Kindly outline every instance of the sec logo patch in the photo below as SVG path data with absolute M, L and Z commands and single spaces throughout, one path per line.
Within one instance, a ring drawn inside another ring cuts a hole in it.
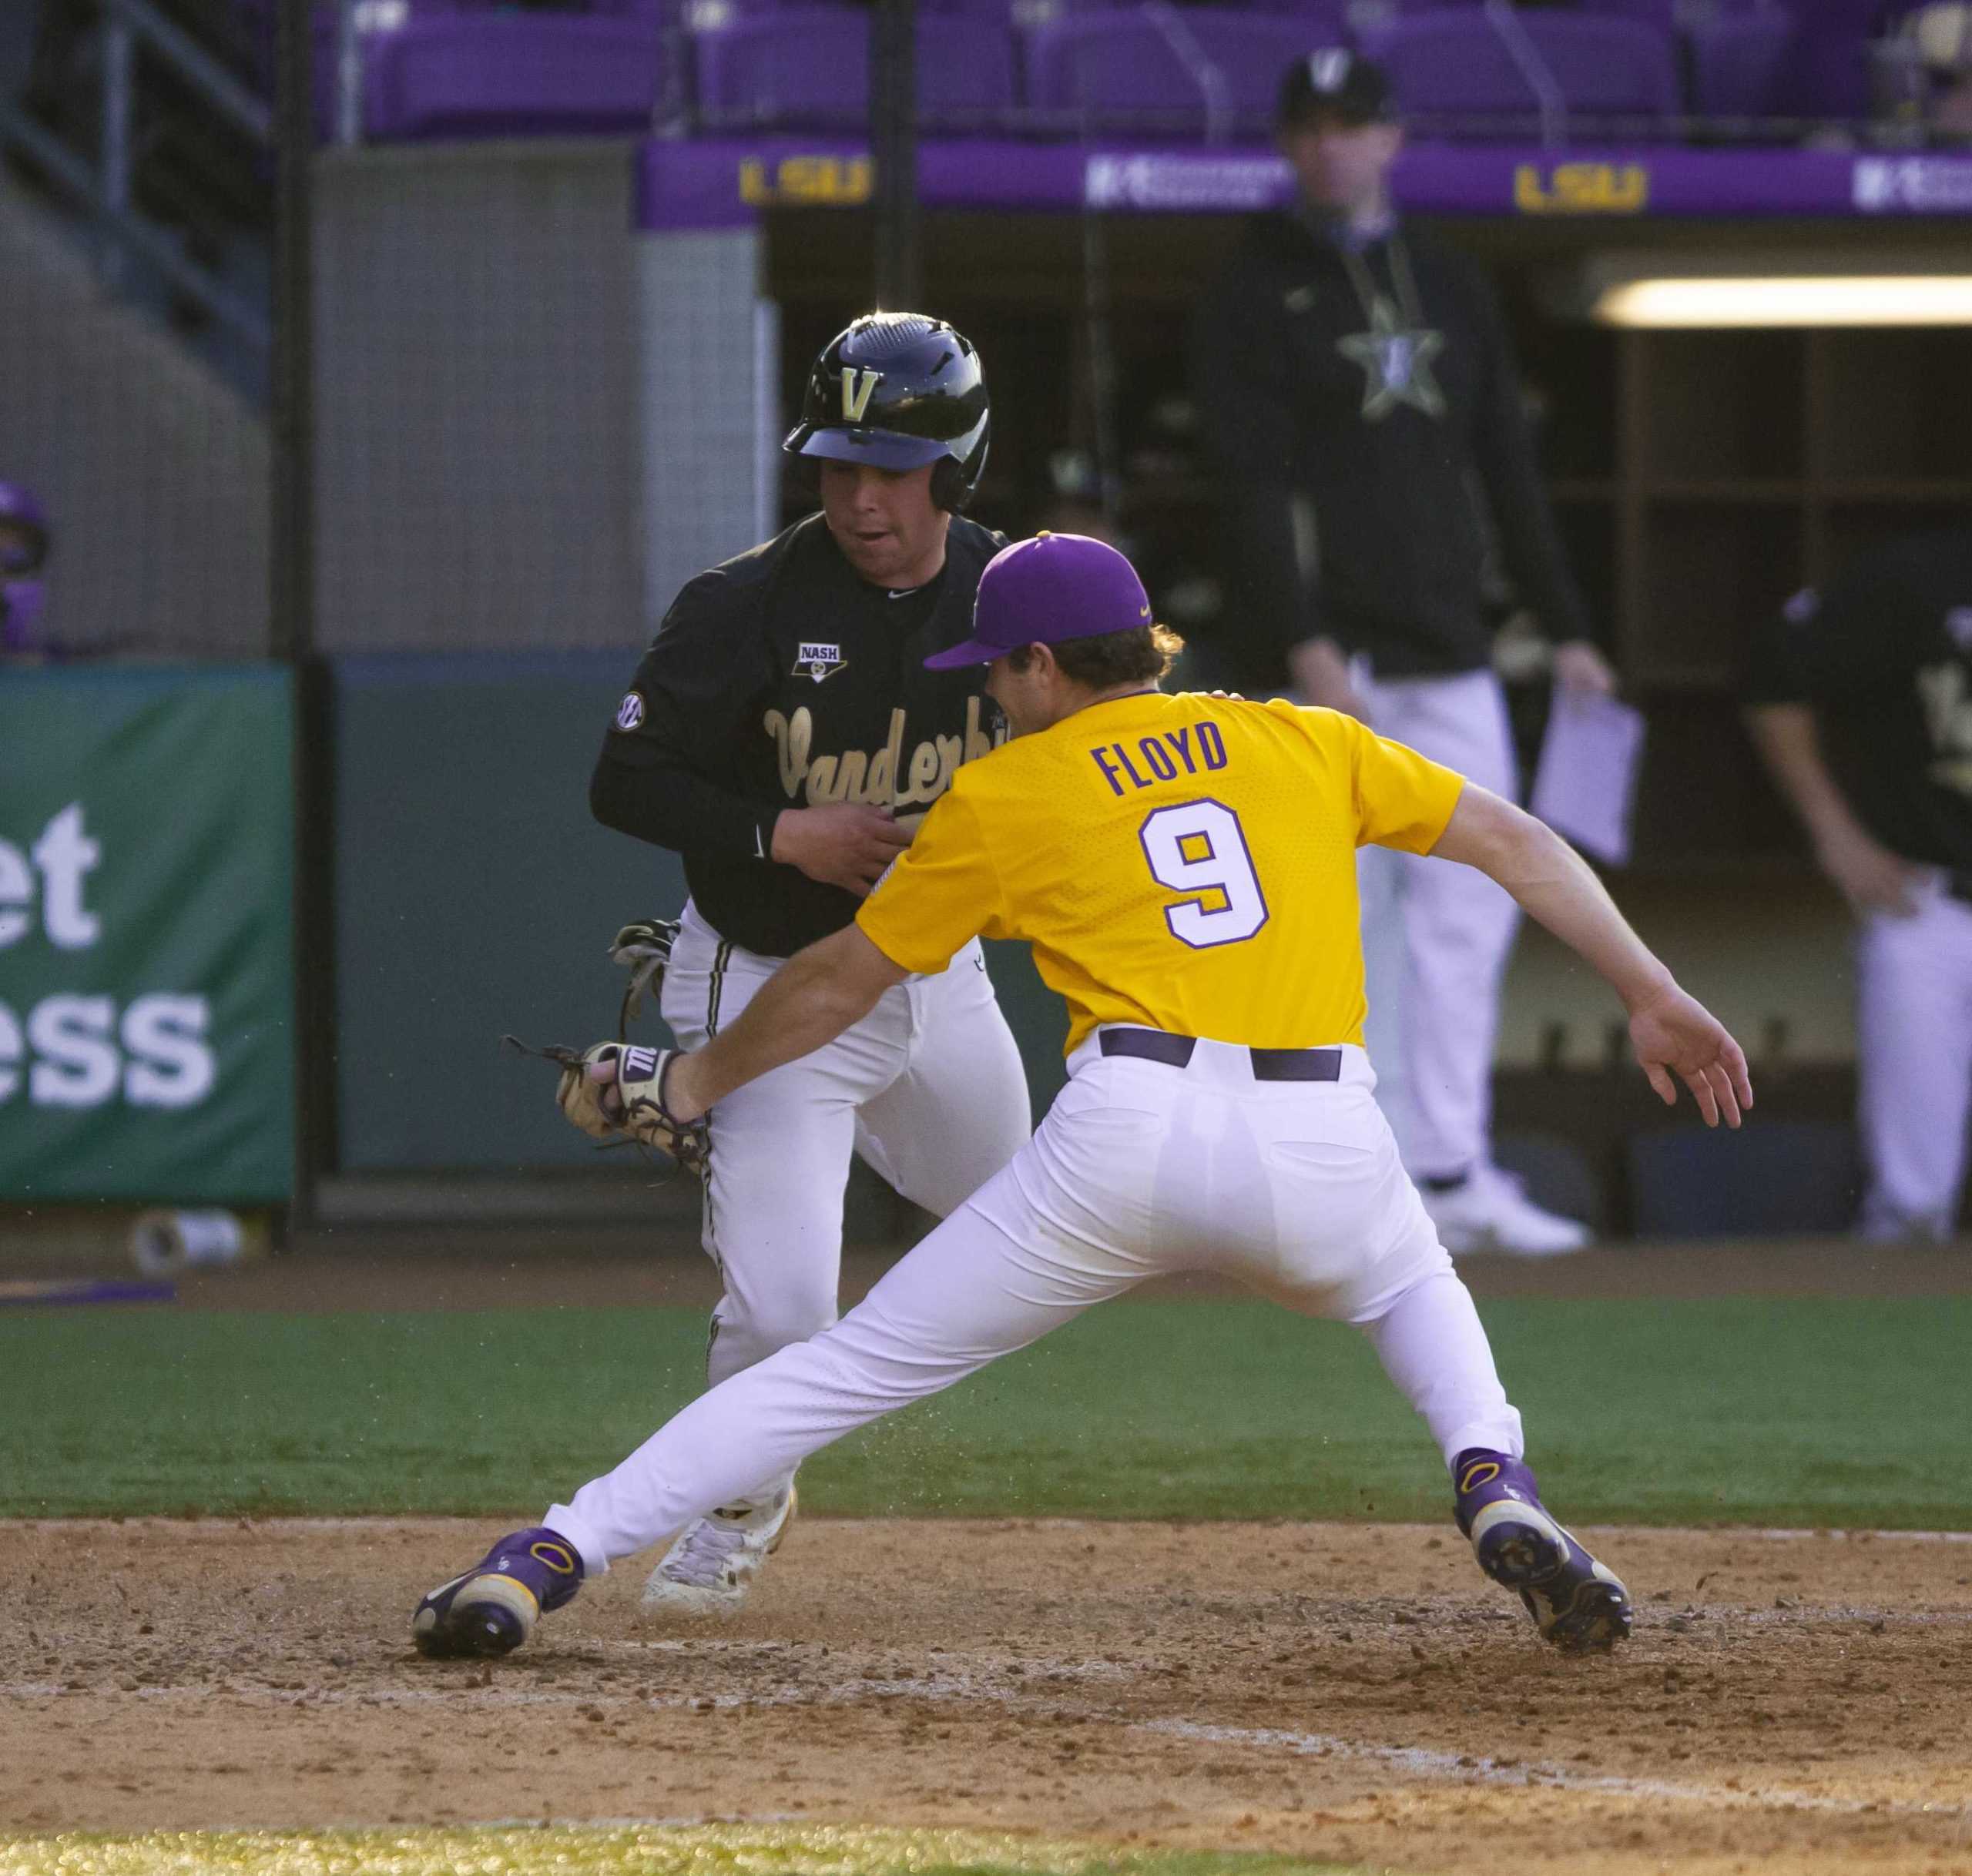
M 615 716 L 615 727 L 619 731 L 626 732 L 636 730 L 644 721 L 646 712 L 645 701 L 639 692 L 632 690 L 623 697 Z

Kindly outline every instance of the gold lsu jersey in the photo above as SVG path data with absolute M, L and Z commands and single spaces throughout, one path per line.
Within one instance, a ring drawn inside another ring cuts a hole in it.
M 1443 832 L 1464 784 L 1462 777 L 1336 712 L 1187 693 L 1145 692 L 1102 702 L 964 766 L 857 916 L 862 932 L 897 965 L 934 973 L 973 936 L 1028 940 L 1040 975 L 1069 1005 L 1071 1051 L 1099 1023 L 1122 1023 L 1254 1047 L 1300 1047 L 1361 1042 L 1365 1008 L 1355 853 L 1364 843 L 1427 853 Z

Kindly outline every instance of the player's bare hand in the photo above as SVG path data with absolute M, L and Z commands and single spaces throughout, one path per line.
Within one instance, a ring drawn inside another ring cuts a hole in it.
M 1629 1029 L 1637 1058 L 1652 1086 L 1667 1106 L 1675 1104 L 1677 1080 L 1682 1080 L 1693 1096 L 1707 1127 L 1716 1126 L 1722 1116 L 1728 1127 L 1739 1127 L 1742 1112 L 1754 1105 L 1747 1063 L 1740 1046 L 1720 1023 L 1694 999 L 1674 986 L 1632 1014 Z
M 1917 895 L 1923 876 L 1922 869 L 1909 863 L 1857 828 L 1826 835 L 1817 844 L 1817 856 L 1823 869 L 1858 913 L 1877 912 L 1898 917 L 1913 916 L 1918 909 Z
M 775 822 L 770 856 L 776 861 L 793 865 L 809 877 L 864 897 L 911 839 L 911 832 L 899 826 L 890 810 L 869 804 L 843 802 L 782 811 Z
M 1553 675 L 1558 688 L 1568 695 L 1608 696 L 1613 695 L 1616 688 L 1615 673 L 1598 649 L 1587 640 L 1574 640 L 1556 645 L 1553 655 Z
M 1350 678 L 1347 662 L 1339 647 L 1326 639 L 1313 639 L 1292 647 L 1287 655 L 1293 685 L 1298 695 L 1310 705 L 1328 708 L 1367 722 L 1368 709 Z
M 606 1115 L 614 1120 L 620 1120 L 622 1111 L 620 1098 L 614 1090 L 619 1076 L 616 1060 L 611 1057 L 588 1063 L 583 1070 L 587 1080 L 599 1090 L 597 1100 Z

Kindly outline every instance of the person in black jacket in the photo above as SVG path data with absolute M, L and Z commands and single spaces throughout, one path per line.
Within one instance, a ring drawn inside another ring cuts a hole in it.
M 682 853 L 690 894 L 662 980 L 662 1013 L 683 1047 L 698 1047 L 733 1020 L 783 959 L 845 926 L 962 763 L 991 751 L 1005 734 L 978 670 L 926 671 L 925 657 L 968 638 L 980 575 L 1004 538 L 961 516 L 986 461 L 991 421 L 984 379 L 974 348 L 949 325 L 916 313 L 877 313 L 855 321 L 818 357 L 787 451 L 818 467 L 821 508 L 769 541 L 689 581 L 675 600 L 619 705 L 591 783 L 592 812 L 605 825 Z M 829 1047 L 763 1078 L 719 1110 L 706 1172 L 703 1241 L 725 1285 L 713 1319 L 707 1372 L 714 1384 L 836 1320 L 844 1189 L 855 1151 L 909 1198 L 942 1217 L 1011 1159 L 1031 1131 L 1025 1072 L 975 941 L 939 974 L 911 977 Z M 793 1503 L 791 1474 L 687 1528 L 649 1578 L 644 1605 L 662 1613 L 722 1615 L 738 1606 L 783 1530 Z
M 1494 672 L 1482 580 L 1490 543 L 1554 647 L 1555 678 L 1566 688 L 1608 692 L 1613 675 L 1591 643 L 1537 472 L 1501 317 L 1487 286 L 1468 262 L 1404 226 L 1392 209 L 1388 176 L 1404 140 L 1381 68 L 1342 49 L 1323 49 L 1291 67 L 1283 80 L 1276 130 L 1299 186 L 1293 207 L 1258 216 L 1195 319 L 1193 378 L 1202 428 L 1226 501 L 1232 568 L 1218 646 L 1232 684 L 1263 692 L 1290 687 L 1306 701 L 1345 711 L 1510 799 L 1518 785 L 1501 687 Z M 1586 1244 L 1583 1227 L 1537 1208 L 1490 1159 L 1490 1081 L 1501 981 L 1517 922 L 1512 900 L 1470 869 L 1428 868 L 1407 856 L 1365 854 L 1363 883 L 1373 1055 L 1397 1137 L 1447 1248 L 1552 1255 Z
M 1867 1171 L 1859 1231 L 1872 1241 L 1948 1239 L 1956 1228 L 1966 1170 L 1968 1121 L 1972 1118 L 1972 524 L 1886 541 L 1856 558 L 1823 590 L 1803 590 L 1754 638 L 1746 692 L 1749 729 L 1770 773 L 1812 837 L 1817 861 L 1856 915 L 1858 1118 Z

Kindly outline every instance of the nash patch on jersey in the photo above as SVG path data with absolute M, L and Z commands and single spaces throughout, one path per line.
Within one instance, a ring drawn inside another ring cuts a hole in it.
M 640 726 L 646 716 L 646 703 L 640 693 L 632 690 L 626 694 L 620 702 L 614 719 L 615 727 L 620 732 L 632 732 Z
M 839 645 L 828 643 L 803 642 L 800 645 L 790 675 L 807 677 L 818 684 L 833 672 L 846 667 L 847 661 Z

